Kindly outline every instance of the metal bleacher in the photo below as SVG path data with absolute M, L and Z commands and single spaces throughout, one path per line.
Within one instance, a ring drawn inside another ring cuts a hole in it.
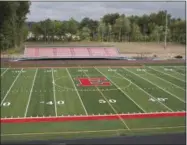
M 24 53 L 24 58 L 111 58 L 118 57 L 120 56 L 117 49 L 114 47 L 95 47 L 91 46 L 93 47 L 26 47 Z

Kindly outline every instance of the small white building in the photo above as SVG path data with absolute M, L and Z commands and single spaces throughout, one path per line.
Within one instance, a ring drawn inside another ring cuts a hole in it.
M 32 32 L 28 32 L 27 39 L 28 40 L 35 37 L 33 33 Z

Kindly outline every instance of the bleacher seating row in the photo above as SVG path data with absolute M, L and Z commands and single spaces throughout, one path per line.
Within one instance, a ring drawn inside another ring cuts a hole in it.
M 38 48 L 25 48 L 24 55 L 24 57 L 34 58 L 38 58 L 42 57 L 47 58 L 58 58 L 75 57 L 118 57 L 119 55 L 119 54 L 116 48 L 112 47 L 89 47 L 91 48 L 85 47 L 74 47 L 76 48 L 70 47 L 57 47 L 51 48 L 53 47 L 47 48 L 49 47 L 44 48 L 40 48 L 36 47 Z

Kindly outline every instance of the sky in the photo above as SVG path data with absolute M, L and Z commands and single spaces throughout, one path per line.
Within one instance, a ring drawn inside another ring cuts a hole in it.
M 49 18 L 53 20 L 67 20 L 71 18 L 72 17 L 78 21 L 81 21 L 84 17 L 88 17 L 94 19 L 94 20 L 98 20 L 106 14 L 109 13 L 116 13 L 124 14 L 128 16 L 131 15 L 138 15 L 149 14 L 153 12 L 156 12 L 160 10 L 167 10 L 172 16 L 172 17 L 185 19 L 185 2 L 136 2 L 104 2 L 72 2 L 41 2 L 42 1 L 38 2 L 34 1 L 36 2 L 31 2 L 30 12 L 27 16 L 27 21 L 40 21 Z

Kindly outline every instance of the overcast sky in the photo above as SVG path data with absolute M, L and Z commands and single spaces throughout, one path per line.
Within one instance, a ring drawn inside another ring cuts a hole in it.
M 89 17 L 93 19 L 98 20 L 104 15 L 108 13 L 113 13 L 117 12 L 121 14 L 130 15 L 139 15 L 148 14 L 152 12 L 156 12 L 160 10 L 168 10 L 169 13 L 174 17 L 179 17 L 183 19 L 185 18 L 185 2 L 132 2 L 31 2 L 30 12 L 31 13 L 27 15 L 27 21 L 38 21 L 43 20 L 47 18 L 59 20 L 67 20 L 72 17 L 79 21 L 85 17 Z

